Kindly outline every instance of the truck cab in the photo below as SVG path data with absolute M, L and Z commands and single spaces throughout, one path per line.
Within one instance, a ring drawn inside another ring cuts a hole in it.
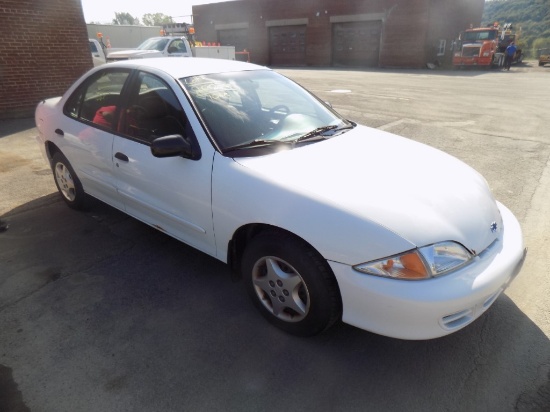
M 93 62 L 94 66 L 95 67 L 106 63 L 106 56 L 104 48 L 102 44 L 97 40 L 93 39 L 89 39 L 89 44 Z
M 161 36 L 157 37 L 153 37 L 148 39 L 135 49 L 117 51 L 109 53 L 107 57 L 107 62 L 123 60 L 157 57 L 192 57 L 192 52 L 188 40 L 183 36 Z
M 512 25 L 508 23 L 501 27 L 497 25 L 491 27 L 475 28 L 468 29 L 460 34 L 459 39 L 453 42 L 453 64 L 455 67 L 478 66 L 489 68 L 494 66 L 498 67 L 503 66 L 506 47 L 513 41 L 516 43 L 520 34 L 512 32 Z M 523 54 L 521 49 L 517 48 L 513 61 L 515 63 L 521 63 L 523 58 Z
M 498 30 L 495 28 L 478 28 L 474 29 L 469 29 L 461 33 L 458 40 L 454 42 L 453 66 L 490 66 L 493 62 L 494 54 L 496 50 L 498 42 Z

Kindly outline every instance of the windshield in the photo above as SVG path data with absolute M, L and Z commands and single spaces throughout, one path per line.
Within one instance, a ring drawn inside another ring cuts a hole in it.
M 138 50 L 155 50 L 160 51 L 164 50 L 165 47 L 169 39 L 160 37 L 155 37 L 157 38 L 151 38 L 147 40 L 137 47 Z
M 196 76 L 180 79 L 190 95 L 212 136 L 222 151 L 270 145 L 280 147 L 282 142 L 314 142 L 312 133 L 322 135 L 326 138 L 336 134 L 338 130 L 349 129 L 352 125 L 300 86 L 283 76 L 271 70 L 260 70 Z
M 496 35 L 496 30 L 485 30 L 483 31 L 464 32 L 462 38 L 463 41 L 470 41 L 474 42 L 476 41 L 491 40 L 495 39 Z

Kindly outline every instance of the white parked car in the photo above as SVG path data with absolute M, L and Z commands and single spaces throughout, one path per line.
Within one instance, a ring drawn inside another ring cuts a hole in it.
M 321 332 L 339 320 L 382 335 L 406 339 L 429 339 L 453 333 L 477 319 L 497 298 L 521 269 L 525 254 L 520 224 L 509 210 L 494 199 L 484 178 L 459 160 L 426 145 L 350 122 L 297 84 L 267 68 L 240 62 L 203 59 L 155 59 L 115 63 L 95 68 L 78 80 L 63 96 L 41 102 L 35 111 L 41 150 L 53 169 L 55 181 L 64 201 L 72 208 L 83 207 L 88 194 L 230 265 L 233 270 L 240 273 L 257 308 L 271 323 L 292 334 L 309 335 Z

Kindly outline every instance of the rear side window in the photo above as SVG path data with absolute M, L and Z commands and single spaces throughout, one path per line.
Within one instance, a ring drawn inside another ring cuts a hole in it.
M 68 99 L 64 107 L 64 114 L 73 119 L 93 124 L 94 126 L 115 131 L 120 111 L 122 89 L 130 73 L 129 71 L 121 70 L 111 70 L 107 69 L 96 73 L 81 85 Z

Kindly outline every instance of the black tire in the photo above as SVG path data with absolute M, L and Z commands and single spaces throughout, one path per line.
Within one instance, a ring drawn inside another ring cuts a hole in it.
M 288 333 L 299 336 L 312 336 L 329 328 L 340 318 L 342 309 L 340 294 L 336 280 L 328 264 L 318 253 L 302 240 L 287 234 L 267 232 L 254 237 L 243 254 L 242 267 L 243 275 L 248 293 L 257 308 L 268 321 Z
M 86 196 L 81 183 L 69 162 L 63 154 L 57 151 L 53 156 L 51 165 L 55 183 L 60 193 L 62 198 L 68 206 L 76 210 L 82 210 L 85 204 Z

